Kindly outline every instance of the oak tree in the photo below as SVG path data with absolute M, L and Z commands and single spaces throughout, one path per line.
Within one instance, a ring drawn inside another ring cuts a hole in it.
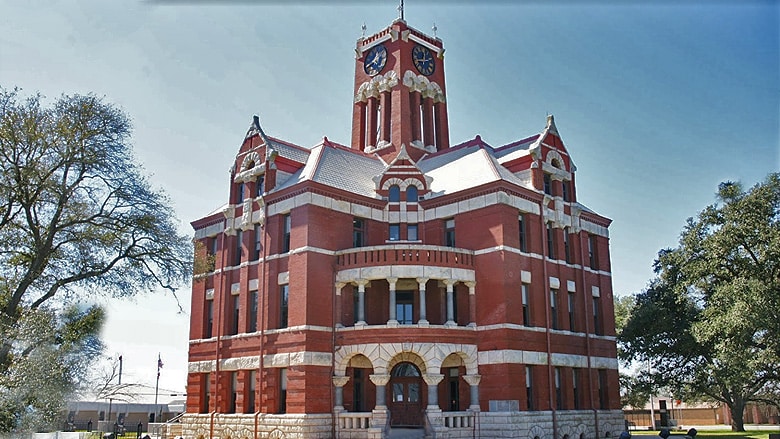
M 636 303 L 619 339 L 622 358 L 651 363 L 651 367 L 641 372 L 639 378 L 655 386 L 671 389 L 676 395 L 713 400 L 727 405 L 732 415 L 732 429 L 744 431 L 743 413 L 746 403 L 776 403 L 778 383 L 780 379 L 780 321 L 777 317 L 780 306 L 780 174 L 770 174 L 765 181 L 746 191 L 739 183 L 729 182 L 719 185 L 718 201 L 688 220 L 676 248 L 662 250 L 655 264 L 656 277 L 647 290 L 636 296 Z

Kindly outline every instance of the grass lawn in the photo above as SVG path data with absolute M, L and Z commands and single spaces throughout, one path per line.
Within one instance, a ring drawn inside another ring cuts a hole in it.
M 780 429 L 775 431 L 763 430 L 750 430 L 743 432 L 734 432 L 725 428 L 724 430 L 699 430 L 695 439 L 768 439 L 769 433 L 776 433 L 780 432 Z M 660 439 L 658 436 L 659 431 L 654 431 L 632 431 L 632 436 L 640 437 L 637 439 L 646 439 L 650 437 L 654 437 Z M 682 439 L 682 436 L 670 436 L 670 439 Z

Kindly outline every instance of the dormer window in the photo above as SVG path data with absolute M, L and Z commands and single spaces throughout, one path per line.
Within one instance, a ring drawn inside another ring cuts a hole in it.
M 388 201 L 392 202 L 400 202 L 400 187 L 397 185 L 393 185 L 389 187 Z
M 406 192 L 406 201 L 411 203 L 415 203 L 418 202 L 418 190 L 416 186 L 412 185 L 411 185 L 407 187 Z

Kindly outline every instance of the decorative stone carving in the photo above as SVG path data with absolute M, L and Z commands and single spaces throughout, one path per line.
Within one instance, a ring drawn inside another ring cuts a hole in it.
M 392 70 L 383 75 L 378 75 L 372 78 L 372 79 L 361 84 L 355 97 L 355 102 L 366 102 L 370 97 L 378 98 L 381 92 L 388 92 L 393 88 L 398 85 L 399 80 L 396 72 Z
M 333 384 L 337 387 L 341 387 L 345 386 L 348 382 L 350 378 L 349 376 L 333 376 L 332 379 Z
M 443 374 L 426 374 L 422 376 L 422 377 L 425 382 L 428 386 L 435 386 L 437 385 L 443 380 L 444 376 Z
M 463 375 L 462 378 L 471 386 L 478 386 L 481 380 L 481 375 Z
M 434 103 L 441 102 L 445 102 L 445 98 L 442 88 L 435 82 L 431 81 L 425 76 L 416 74 L 410 70 L 408 70 L 404 73 L 403 84 L 412 91 L 420 92 L 423 98 L 433 98 Z
M 236 230 L 234 226 L 235 208 L 230 206 L 224 208 L 222 212 L 224 217 L 226 218 L 226 223 L 224 233 L 230 236 L 236 235 Z
M 386 386 L 390 379 L 390 375 L 382 374 L 370 374 L 369 377 L 370 381 L 377 386 Z
M 243 203 L 242 215 L 240 221 L 240 230 L 247 231 L 253 229 L 254 225 L 252 221 L 252 215 L 253 211 L 252 207 L 253 207 L 251 198 L 246 198 Z

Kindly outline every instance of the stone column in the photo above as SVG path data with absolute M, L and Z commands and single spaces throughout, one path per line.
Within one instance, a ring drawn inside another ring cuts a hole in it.
M 445 326 L 458 326 L 454 319 L 454 285 L 457 281 L 452 279 L 448 279 L 443 281 L 446 286 L 446 301 L 447 321 L 445 322 Z
M 425 374 L 423 378 L 428 388 L 428 401 L 427 410 L 440 410 L 438 400 L 438 384 L 443 380 L 444 376 L 443 374 Z
M 476 327 L 476 303 L 475 288 L 476 282 L 470 281 L 472 282 L 465 282 L 465 284 L 469 289 L 469 322 L 468 327 Z
M 386 386 L 390 379 L 390 375 L 382 374 L 372 374 L 368 377 L 376 387 L 376 403 L 375 410 L 387 410 L 386 401 Z
M 418 323 L 420 325 L 428 325 L 429 323 L 426 312 L 427 311 L 426 304 L 426 284 L 429 279 L 427 278 L 417 278 L 418 285 L 419 289 L 419 301 L 420 305 L 419 315 L 420 317 Z
M 396 326 L 400 323 L 397 321 L 396 310 L 396 288 L 397 278 L 387 278 L 389 286 L 389 319 L 387 323 L 388 326 Z
M 335 387 L 335 401 L 334 412 L 340 412 L 345 411 L 343 404 L 343 386 L 347 384 L 349 380 L 350 376 L 333 376 L 332 381 Z
M 336 321 L 335 325 L 338 329 L 343 327 L 342 320 L 342 290 L 346 283 L 342 282 L 335 282 L 336 306 Z
M 470 402 L 469 411 L 480 411 L 479 394 L 479 384 L 481 379 L 481 375 L 463 375 L 463 379 L 470 385 Z
M 363 326 L 367 325 L 365 318 L 365 287 L 370 281 L 366 279 L 357 279 L 356 282 L 358 286 L 358 320 L 354 326 Z

